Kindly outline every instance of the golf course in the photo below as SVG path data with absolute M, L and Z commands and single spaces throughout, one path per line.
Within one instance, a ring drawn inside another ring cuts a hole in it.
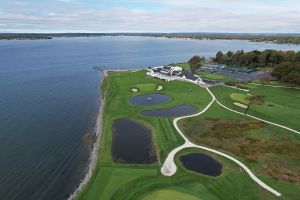
M 296 133 L 300 130 L 300 90 L 245 84 L 249 91 L 244 91 L 219 85 L 206 88 L 191 83 L 180 81 L 166 82 L 146 75 L 146 69 L 137 71 L 108 72 L 102 84 L 102 91 L 104 107 L 100 139 L 100 148 L 97 163 L 90 180 L 76 198 L 81 200 L 193 200 L 250 199 L 299 199 L 300 187 L 300 134 Z M 188 141 L 194 144 L 189 147 L 180 149 L 174 156 L 173 160 L 177 168 L 176 173 L 167 177 L 160 172 L 171 151 L 183 145 Z M 263 187 L 254 180 L 245 169 L 228 157 L 234 158 L 247 167 L 259 180 L 280 193 L 278 197 Z M 173 110 L 179 106 L 192 106 L 197 110 L 183 116 Z M 250 105 L 248 97 L 252 95 L 264 95 L 263 103 Z M 142 115 L 142 113 L 156 110 L 164 112 L 159 116 Z M 199 161 L 187 160 L 184 165 L 183 158 L 193 159 L 198 157 Z M 274 123 L 296 131 L 294 132 L 270 123 Z M 237 105 L 249 106 L 247 115 L 243 115 L 246 107 Z M 207 166 L 198 166 L 205 158 Z M 220 152 L 220 154 L 205 150 L 207 148 Z M 168 109 L 172 109 L 172 114 L 168 113 Z M 219 172 L 215 174 L 213 167 Z M 226 153 L 227 157 L 221 155 Z

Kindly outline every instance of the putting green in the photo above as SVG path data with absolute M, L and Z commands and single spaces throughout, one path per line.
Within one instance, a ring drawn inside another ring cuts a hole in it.
M 154 91 L 155 91 L 156 87 L 156 84 L 150 83 L 146 83 L 142 84 L 137 84 L 136 87 L 141 91 L 147 92 Z
M 174 190 L 160 190 L 151 193 L 142 200 L 200 200 L 200 199 L 195 197 L 188 194 L 185 194 L 181 192 L 178 192 Z
M 230 95 L 231 99 L 232 99 L 239 102 L 244 104 L 248 104 L 250 102 L 246 99 L 247 97 L 247 95 L 240 93 L 233 93 Z

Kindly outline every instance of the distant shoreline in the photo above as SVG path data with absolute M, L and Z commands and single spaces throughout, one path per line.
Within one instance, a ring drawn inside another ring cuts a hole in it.
M 0 40 L 50 40 L 56 38 L 63 38 L 86 37 L 96 37 L 113 36 L 111 37 L 118 36 L 132 36 L 145 37 L 160 38 L 175 39 L 198 40 L 243 40 L 253 42 L 260 42 L 280 44 L 285 44 L 300 45 L 300 34 L 257 34 L 235 33 L 0 33 Z

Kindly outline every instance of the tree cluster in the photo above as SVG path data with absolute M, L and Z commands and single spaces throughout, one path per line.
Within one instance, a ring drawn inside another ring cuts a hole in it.
M 31 33 L 0 33 L 0 40 L 31 40 L 48 39 L 52 39 L 52 37 L 50 36 L 45 34 Z
M 206 57 L 201 57 L 196 55 L 192 57 L 188 62 L 188 63 L 190 66 L 190 70 L 194 73 L 202 66 L 206 59 L 204 58 Z
M 256 50 L 248 52 L 245 52 L 241 50 L 235 52 L 229 51 L 226 53 L 219 51 L 213 59 L 214 62 L 231 66 L 245 67 L 252 68 L 256 68 L 271 67 L 273 71 L 272 74 L 274 76 L 279 80 L 286 84 L 287 86 L 294 87 L 300 84 L 300 52 L 290 51 L 282 51 L 270 50 L 260 51 Z M 267 83 L 269 80 L 263 78 L 260 80 L 262 84 Z
M 229 50 L 226 54 L 220 51 L 218 52 L 213 60 L 218 63 L 233 66 L 240 66 L 253 68 L 270 67 L 274 67 L 274 66 L 283 62 L 300 62 L 300 50 L 299 52 L 289 51 L 282 51 L 270 50 L 260 51 L 256 50 L 248 52 L 245 52 L 242 50 L 234 52 L 230 51 Z
M 275 66 L 272 73 L 273 76 L 277 77 L 277 78 L 288 86 L 292 87 L 292 88 L 298 85 L 300 85 L 300 62 L 284 62 Z

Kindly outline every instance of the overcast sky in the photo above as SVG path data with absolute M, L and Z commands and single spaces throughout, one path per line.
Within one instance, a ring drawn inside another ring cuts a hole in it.
M 264 32 L 287 33 L 300 33 L 300 0 L 189 0 L 0 0 L 0 32 Z

